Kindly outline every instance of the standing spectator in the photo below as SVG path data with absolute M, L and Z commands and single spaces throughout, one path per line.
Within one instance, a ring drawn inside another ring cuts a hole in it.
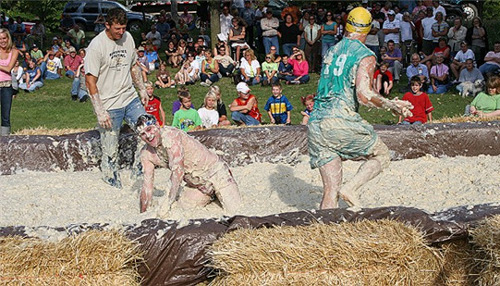
M 319 56 L 321 33 L 321 26 L 315 23 L 315 17 L 311 15 L 308 20 L 310 21 L 304 26 L 304 38 L 306 42 L 305 47 L 305 54 L 306 60 L 310 63 L 309 67 L 310 69 L 309 73 L 319 71 L 321 68 L 321 59 Z
M 418 15 L 420 11 L 423 11 L 425 14 L 426 8 L 427 7 L 423 4 L 423 0 L 417 0 L 416 2 L 416 6 L 414 7 L 412 11 L 409 11 L 412 13 L 413 19 L 417 18 Z
M 262 115 L 261 114 L 258 107 L 258 102 L 256 96 L 249 93 L 251 90 L 245 82 L 240 82 L 236 87 L 237 92 L 238 96 L 230 105 L 231 116 L 233 121 L 238 125 L 260 125 Z
M 219 65 L 217 61 L 213 58 L 212 53 L 210 50 L 206 50 L 205 53 L 205 59 L 202 63 L 201 68 L 201 75 L 200 73 L 201 83 L 199 83 L 203 86 L 209 86 L 218 81 L 219 79 Z
M 270 52 L 270 47 L 275 46 L 277 50 L 277 54 L 279 54 L 278 27 L 280 26 L 278 18 L 273 17 L 272 10 L 269 8 L 267 8 L 265 18 L 261 18 L 261 25 L 263 41 L 266 55 Z
M 423 33 L 422 20 L 425 19 L 425 13 L 424 11 L 420 11 L 417 15 L 416 19 L 413 21 L 415 24 L 415 38 L 417 47 L 417 51 L 422 51 L 423 39 Z
M 337 31 L 336 26 L 337 28 L 337 24 L 334 20 L 333 14 L 330 10 L 326 14 L 326 19 L 325 23 L 321 26 L 321 33 L 322 37 L 321 39 L 322 47 L 321 53 L 322 59 L 330 47 L 334 45 L 337 41 L 336 37 Z
M 426 55 L 430 55 L 432 52 L 435 46 L 434 45 L 434 41 L 435 37 L 433 35 L 433 25 L 437 22 L 433 15 L 433 11 L 432 7 L 427 7 L 426 12 L 426 18 L 422 19 L 421 31 L 420 33 L 422 36 L 423 41 L 422 44 L 422 52 Z
M 263 85 L 265 86 L 279 82 L 279 80 L 277 76 L 278 74 L 278 63 L 274 63 L 274 58 L 272 54 L 267 54 L 265 58 L 265 60 L 262 64 L 263 81 Z
M 415 26 L 410 19 L 410 14 L 406 12 L 403 15 L 403 19 L 400 23 L 401 39 L 401 47 L 402 55 L 404 55 L 403 60 L 403 65 L 406 66 L 409 62 L 410 55 L 415 52 L 413 35 L 415 31 Z
M 488 39 L 486 29 L 483 27 L 481 19 L 478 17 L 473 18 L 473 27 L 468 29 L 466 37 L 466 41 L 471 44 L 471 48 L 475 54 L 475 58 L 478 59 L 478 64 L 481 65 L 483 64 L 483 60 L 486 53 L 486 49 L 488 46 Z
M 432 35 L 434 38 L 433 42 L 434 46 L 437 46 L 439 39 L 447 36 L 449 28 L 449 27 L 448 23 L 444 21 L 444 17 L 442 12 L 437 12 L 435 18 L 436 22 L 432 25 Z
M 469 58 L 470 59 L 474 62 L 475 62 L 474 52 L 470 49 L 469 49 L 467 44 L 465 41 L 461 43 L 461 49 L 455 56 L 450 66 L 450 68 L 455 78 L 454 82 L 452 83 L 458 83 L 459 81 L 459 75 L 462 70 L 466 67 L 466 62 Z
M 434 93 L 441 94 L 447 92 L 449 88 L 449 68 L 443 63 L 445 58 L 441 55 L 436 55 L 436 64 L 431 67 L 430 73 L 431 85 L 428 90 L 429 95 Z
M 385 43 L 387 43 L 391 40 L 394 42 L 395 46 L 399 48 L 399 40 L 400 24 L 399 20 L 395 19 L 395 13 L 392 9 L 387 12 L 387 20 L 385 20 L 383 24 L 383 28 L 382 28 L 385 35 L 384 40 Z
M 484 78 L 479 69 L 474 66 L 474 61 L 471 59 L 467 59 L 465 63 L 465 67 L 460 73 L 459 80 L 457 81 L 461 83 L 456 86 L 457 90 L 462 94 L 464 87 L 464 83 L 468 82 L 468 84 L 474 84 L 478 81 L 484 81 Z
M 69 30 L 67 34 L 70 38 L 73 45 L 76 49 L 80 49 L 80 48 L 85 46 L 85 32 L 81 30 L 80 29 L 79 25 L 77 25 L 75 24 L 73 28 Z
M 168 39 L 170 30 L 171 29 L 170 25 L 166 22 L 166 18 L 164 16 L 160 16 L 158 17 L 158 21 L 156 24 L 156 28 L 157 30 L 160 34 L 163 41 L 165 41 Z
M 252 8 L 252 2 L 248 0 L 244 0 L 244 8 L 240 11 L 239 16 L 245 21 L 247 29 L 246 32 L 246 41 L 250 46 L 253 50 L 254 48 L 254 27 L 256 24 L 256 13 L 254 8 Z
M 278 35 L 281 40 L 282 44 L 282 50 L 284 54 L 291 55 L 292 47 L 296 46 L 300 46 L 300 31 L 297 24 L 293 24 L 293 18 L 291 14 L 286 14 L 284 18 L 284 23 L 281 23 L 278 30 Z
M 19 84 L 20 84 L 24 81 L 22 80 L 24 71 L 22 67 L 20 66 L 19 61 L 15 61 L 15 64 L 12 70 L 11 71 L 12 83 L 13 95 L 15 96 L 18 92 L 19 88 Z
M 42 72 L 45 79 L 49 80 L 58 79 L 62 77 L 61 71 L 63 67 L 61 61 L 58 57 L 55 57 L 55 53 L 54 52 L 49 50 L 45 56 L 44 59 L 44 63 L 42 66 Z
M 394 78 L 394 80 L 397 84 L 400 78 L 400 74 L 403 66 L 402 63 L 402 54 L 400 49 L 395 47 L 395 43 L 391 40 L 390 39 L 387 43 L 387 52 L 382 58 L 383 62 L 384 62 L 388 63 L 388 67 L 389 71 L 393 74 Z
M 467 28 L 466 27 L 462 25 L 462 19 L 457 17 L 454 21 L 454 27 L 450 28 L 447 35 L 448 39 L 448 45 L 450 46 L 451 50 L 453 56 L 461 49 L 460 44 L 465 41 L 467 32 Z
M 266 103 L 264 108 L 267 112 L 269 116 L 271 124 L 287 124 L 287 125 L 291 124 L 291 111 L 293 108 L 292 104 L 289 101 L 286 96 L 282 94 L 282 89 L 280 83 L 276 83 L 272 85 L 272 94 Z
M 384 13 L 385 17 L 384 20 L 387 20 L 388 19 L 388 15 L 391 10 L 392 12 L 392 3 L 390 1 L 386 1 L 380 11 L 383 13 Z
M 183 14 L 181 16 L 180 14 L 180 19 L 182 19 L 186 25 L 187 25 L 189 30 L 193 30 L 195 27 L 195 22 L 193 16 L 190 14 L 187 6 L 185 6 L 183 10 Z
M 244 58 L 241 63 L 240 69 L 241 75 L 241 79 L 248 84 L 255 85 L 261 83 L 261 67 L 255 55 L 253 50 L 249 49 L 249 50 L 245 51 Z
M 11 71 L 15 65 L 19 54 L 18 50 L 14 48 L 11 36 L 8 30 L 4 28 L 0 28 L 0 94 L 1 116 L 1 123 L 0 136 L 6 136 L 10 134 L 10 126 L 11 128 L 10 116 L 13 92 Z
M 236 17 L 232 19 L 232 26 L 229 32 L 229 42 L 232 48 L 235 48 L 235 58 L 236 62 L 240 62 L 240 54 L 242 50 L 246 49 L 250 48 L 249 47 L 245 41 L 246 29 L 245 27 L 241 25 L 241 18 L 237 17 Z
M 213 58 L 219 63 L 219 71 L 223 76 L 227 77 L 232 76 L 230 75 L 234 72 L 236 62 L 227 54 L 227 45 L 224 45 L 219 47 L 217 55 Z
M 365 44 L 368 48 L 374 52 L 378 59 L 379 57 L 380 59 L 380 50 L 379 48 L 380 44 L 378 35 L 377 35 L 380 29 L 380 24 L 378 20 L 374 19 L 372 22 L 370 31 L 367 36 Z
M 64 14 L 63 17 L 63 19 L 61 20 L 59 29 L 64 35 L 68 33 L 75 25 L 76 24 L 73 18 L 72 19 L 70 14 Z
M 432 0 L 433 15 L 436 16 L 437 14 L 437 13 L 441 12 L 444 19 L 445 19 L 447 15 L 444 7 L 440 5 L 439 0 Z
M 137 50 L 137 63 L 138 65 L 141 69 L 142 78 L 145 83 L 147 80 L 147 75 L 150 73 L 148 60 L 146 56 L 145 55 L 145 50 L 143 46 L 139 46 L 139 47 Z
M 29 62 L 28 67 L 25 71 L 24 74 L 24 81 L 23 83 L 19 85 L 19 89 L 21 89 L 25 91 L 26 92 L 33 92 L 43 86 L 41 69 L 37 66 L 35 62 L 33 60 Z
M 220 15 L 220 33 L 218 36 L 219 39 L 223 41 L 227 41 L 233 17 L 229 12 L 229 6 L 225 5 L 222 10 L 222 12 Z
M 155 50 L 157 50 L 161 47 L 162 39 L 161 33 L 157 31 L 157 29 L 156 25 L 152 24 L 151 29 L 146 35 L 146 39 L 152 42 L 153 46 L 154 46 Z
M 496 42 L 495 42 L 493 51 L 489 51 L 486 55 L 484 59 L 485 63 L 479 67 L 479 69 L 483 75 L 484 76 L 488 76 L 488 74 L 491 74 L 500 72 L 500 42 L 498 41 Z
M 19 35 L 21 36 L 23 40 L 25 40 L 27 33 L 25 24 L 23 24 L 23 21 L 21 17 L 19 16 L 17 17 L 16 18 L 16 29 L 13 35 L 15 37 Z
M 303 84 L 308 82 L 310 78 L 308 73 L 309 69 L 308 63 L 305 59 L 304 52 L 297 48 L 294 52 L 290 57 L 288 61 L 293 67 L 293 71 L 291 76 L 286 76 L 285 79 L 288 84 Z
M 79 65 L 83 62 L 83 60 L 78 54 L 77 56 L 76 50 L 74 47 L 70 47 L 69 50 L 69 55 L 65 56 L 64 60 L 64 64 L 66 71 L 65 75 L 70 78 L 74 78 L 75 75 Z
M 87 55 L 85 60 L 86 84 L 95 113 L 98 120 L 102 150 L 101 169 L 103 182 L 118 188 L 122 187 L 117 165 L 118 153 L 118 137 L 123 121 L 125 120 L 133 127 L 140 115 L 145 114 L 144 105 L 147 104 L 148 96 L 140 75 L 140 69 L 136 64 L 137 53 L 135 51 L 135 45 L 132 35 L 126 31 L 127 23 L 127 17 L 125 11 L 120 8 L 108 9 L 106 20 L 106 29 L 92 40 L 87 49 Z M 132 177 L 140 176 L 140 167 L 139 152 L 135 152 L 135 157 L 132 169 Z M 140 100 L 138 96 L 134 85 L 139 90 Z
M 75 73 L 75 78 L 74 78 L 71 92 L 72 94 L 72 100 L 76 101 L 78 98 L 79 102 L 86 102 L 88 99 L 88 95 L 86 86 L 85 81 L 85 76 L 84 63 L 82 63 L 79 67 L 76 74 Z M 85 49 L 81 49 L 82 50 L 85 54 Z
M 44 40 L 46 31 L 44 26 L 40 19 L 34 19 L 35 25 L 31 28 L 29 37 L 32 41 L 31 40 L 32 44 L 36 44 L 41 46 L 39 47 L 43 48 L 44 46 Z

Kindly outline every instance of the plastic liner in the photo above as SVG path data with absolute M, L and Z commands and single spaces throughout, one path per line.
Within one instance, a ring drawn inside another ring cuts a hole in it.
M 454 240 L 465 240 L 468 235 L 468 230 L 484 218 L 500 214 L 500 205 L 487 204 L 483 205 L 458 207 L 431 214 L 415 208 L 399 207 L 386 207 L 366 209 L 356 212 L 344 209 L 291 212 L 261 217 L 252 217 L 238 216 L 216 220 L 212 219 L 191 221 L 187 226 L 180 227 L 177 222 L 152 219 L 142 221 L 140 225 L 132 225 L 124 226 L 128 237 L 137 240 L 145 254 L 145 264 L 140 267 L 139 271 L 143 279 L 142 285 L 195 285 L 208 279 L 213 270 L 208 267 L 209 258 L 206 254 L 209 245 L 227 232 L 240 228 L 256 228 L 288 225 L 287 226 L 307 225 L 315 222 L 330 223 L 350 222 L 367 219 L 371 220 L 388 219 L 398 220 L 419 228 L 423 231 L 429 244 L 437 244 Z M 21 226 L 0 228 L 0 236 L 15 235 L 27 236 L 34 232 L 50 233 L 59 232 L 66 234 L 77 233 L 91 229 L 105 229 L 108 224 L 82 224 L 61 228 L 51 228 L 41 227 L 34 229 L 26 228 Z
M 377 132 L 390 149 L 392 160 L 417 158 L 429 154 L 437 157 L 446 156 L 459 156 L 496 155 L 500 154 L 500 143 L 499 139 L 500 121 L 490 122 L 443 124 L 430 124 L 419 126 L 375 126 Z M 60 136 L 12 136 L 0 137 L 0 175 L 13 174 L 24 170 L 37 171 L 78 171 L 89 170 L 98 166 L 101 155 L 98 131 L 87 132 Z M 262 126 L 249 128 L 215 129 L 194 132 L 190 133 L 208 147 L 213 149 L 229 164 L 233 166 L 259 162 L 284 163 L 294 164 L 300 155 L 307 154 L 307 126 Z M 119 141 L 120 146 L 119 161 L 121 168 L 129 167 L 134 156 L 137 137 L 128 129 L 123 129 Z

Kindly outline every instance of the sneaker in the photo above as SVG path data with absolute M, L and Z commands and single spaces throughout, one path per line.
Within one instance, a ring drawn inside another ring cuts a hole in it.
M 456 79 L 451 82 L 453 84 L 457 84 L 460 82 Z
M 77 95 L 71 95 L 72 101 L 77 101 L 78 97 Z
M 239 61 L 238 63 L 237 61 L 236 64 L 235 68 L 236 70 L 239 69 L 240 65 Z
M 171 85 L 170 88 L 175 88 L 177 86 L 175 85 Z
M 88 95 L 85 95 L 78 101 L 82 102 L 86 102 L 88 99 Z
M 217 75 L 219 78 L 220 80 L 222 78 L 222 74 L 219 72 Z
M 294 80 L 289 83 L 293 84 L 297 84 L 295 85 L 300 84 L 300 81 L 296 80 L 295 80 Z
M 211 84 L 207 83 L 211 81 L 207 80 L 204 82 L 200 82 L 200 85 L 207 87 L 211 86 L 209 85 Z

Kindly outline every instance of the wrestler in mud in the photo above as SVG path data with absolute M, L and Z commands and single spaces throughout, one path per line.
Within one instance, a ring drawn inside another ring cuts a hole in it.
M 364 45 L 367 35 L 371 28 L 372 18 L 370 12 L 362 7 L 357 7 L 350 12 L 347 20 L 345 37 L 337 44 L 329 49 L 323 60 L 324 62 L 313 110 L 308 123 L 308 144 L 311 168 L 319 168 L 323 183 L 324 192 L 320 208 L 325 209 L 338 207 L 338 198 L 342 198 L 349 206 L 361 206 L 353 194 L 357 189 L 380 173 L 383 168 L 388 165 L 390 158 L 388 148 L 378 137 L 373 128 L 369 123 L 362 119 L 358 112 L 359 103 L 367 106 L 388 109 L 399 115 L 408 116 L 413 106 L 407 101 L 385 99 L 373 90 L 371 82 L 376 64 L 376 58 L 374 53 Z M 342 160 L 361 158 L 367 159 L 360 167 L 353 179 L 342 186 Z
M 171 185 L 166 197 L 159 204 L 159 215 L 165 218 L 179 193 L 182 180 L 186 183 L 179 197 L 179 205 L 186 208 L 204 206 L 211 202 L 214 195 L 228 214 L 234 214 L 240 206 L 241 199 L 238 187 L 226 163 L 219 158 L 213 151 L 208 150 L 205 146 L 182 130 L 168 126 L 161 128 L 152 115 L 143 115 L 138 118 L 135 130 L 146 144 L 142 150 L 140 155 L 144 173 L 144 181 L 140 196 L 140 206 L 141 212 L 145 212 L 151 204 L 154 186 L 154 166 L 165 167 L 171 170 L 170 181 Z

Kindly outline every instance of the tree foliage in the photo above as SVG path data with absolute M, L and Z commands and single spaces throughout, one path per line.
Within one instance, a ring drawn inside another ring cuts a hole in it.
M 486 19 L 492 19 L 498 20 L 500 16 L 500 1 L 496 0 L 487 0 L 484 2 L 483 11 L 483 18 Z
M 43 22 L 46 28 L 53 30 L 58 27 L 63 9 L 67 1 L 49 0 L 32 1 L 24 0 L 2 0 L 0 8 L 10 17 L 14 17 L 21 16 L 26 21 L 32 21 L 38 18 Z

